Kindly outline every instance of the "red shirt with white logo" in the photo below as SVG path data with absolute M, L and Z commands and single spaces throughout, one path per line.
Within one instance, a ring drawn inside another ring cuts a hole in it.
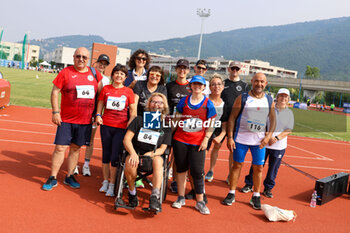
M 128 117 L 128 105 L 135 103 L 134 93 L 133 90 L 127 87 L 117 88 L 113 87 L 113 85 L 106 85 L 102 90 L 99 96 L 99 100 L 104 101 L 104 105 L 103 124 L 108 126 L 125 129 L 127 127 Z
M 76 70 L 73 65 L 62 70 L 53 81 L 53 84 L 60 89 L 61 93 L 61 117 L 62 121 L 66 123 L 81 124 L 91 124 L 92 113 L 93 113 L 95 102 L 95 96 L 97 93 L 98 83 L 90 69 L 86 72 L 81 73 Z M 99 82 L 102 78 L 101 74 L 97 70 L 96 72 L 97 79 Z

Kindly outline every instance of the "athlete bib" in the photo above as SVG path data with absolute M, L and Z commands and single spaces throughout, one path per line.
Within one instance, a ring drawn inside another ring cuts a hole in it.
M 201 119 L 197 118 L 191 118 L 184 120 L 184 122 L 183 131 L 188 132 L 198 132 L 202 130 L 203 126 L 203 121 Z
M 116 110 L 120 111 L 124 109 L 126 104 L 126 96 L 122 95 L 124 96 L 119 97 L 115 97 L 109 96 L 108 97 L 106 105 L 106 108 L 112 110 Z
M 76 86 L 77 94 L 77 98 L 88 99 L 94 99 L 95 95 L 95 90 L 93 85 L 78 85 Z
M 161 132 L 157 132 L 152 130 L 141 128 L 138 135 L 138 141 L 141 142 L 153 145 L 157 145 L 158 139 L 159 141 L 160 133 Z
M 258 119 L 248 119 L 247 122 L 247 127 L 249 131 L 254 132 L 265 132 L 266 123 L 265 123 Z

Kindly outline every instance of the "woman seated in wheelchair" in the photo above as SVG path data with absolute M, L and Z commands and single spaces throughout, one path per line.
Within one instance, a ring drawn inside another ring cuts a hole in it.
M 146 110 L 152 112 L 152 117 L 144 119 L 142 116 L 137 116 L 129 126 L 123 142 L 126 150 L 129 154 L 126 158 L 125 163 L 125 176 L 127 180 L 129 192 L 129 202 L 128 206 L 133 207 L 138 206 L 138 200 L 135 185 L 135 180 L 137 176 L 137 169 L 141 164 L 139 158 L 147 156 L 152 160 L 153 173 L 152 180 L 153 187 L 149 205 L 151 211 L 152 210 L 159 211 L 161 207 L 160 201 L 161 195 L 160 190 L 163 178 L 163 169 L 164 159 L 163 155 L 167 147 L 171 145 L 171 128 L 163 128 L 162 122 L 168 113 L 168 106 L 166 97 L 160 93 L 153 93 L 148 100 Z M 157 129 L 149 129 L 153 127 L 144 128 L 144 120 L 146 124 L 151 123 L 155 126 L 159 122 L 161 127 Z M 160 122 L 156 120 L 160 118 Z

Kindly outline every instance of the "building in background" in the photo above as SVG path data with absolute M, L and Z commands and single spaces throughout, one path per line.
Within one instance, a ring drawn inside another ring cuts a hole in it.
M 129 61 L 131 54 L 131 49 L 127 49 L 118 47 L 117 51 L 116 62 L 117 63 L 124 65 L 127 65 L 128 60 Z
M 21 61 L 23 44 L 21 43 L 7 42 L 3 41 L 1 42 L 0 51 L 0 59 L 7 60 L 17 61 Z M 40 46 L 34 45 L 28 45 L 28 46 L 25 51 L 25 63 L 28 63 L 32 61 L 39 61 L 39 58 Z
M 76 49 L 77 48 L 63 47 L 59 47 L 54 50 L 53 54 L 51 54 L 51 60 L 47 59 L 49 60 L 44 59 L 44 60 L 49 62 L 54 61 L 58 69 L 62 69 L 68 66 L 74 65 L 73 56 Z

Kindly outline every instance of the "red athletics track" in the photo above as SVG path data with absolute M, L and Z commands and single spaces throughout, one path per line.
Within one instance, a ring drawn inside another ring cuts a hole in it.
M 214 181 L 206 184 L 206 190 L 209 200 L 210 216 L 203 216 L 194 209 L 195 201 L 187 201 L 186 206 L 179 210 L 171 208 L 171 204 L 177 197 L 170 193 L 163 205 L 163 212 L 154 217 L 145 214 L 140 207 L 147 207 L 150 188 L 138 190 L 141 206 L 132 211 L 122 209 L 117 211 L 113 209 L 114 198 L 109 198 L 98 192 L 101 184 L 101 145 L 98 133 L 96 140 L 96 149 L 91 162 L 92 177 L 77 176 L 77 180 L 81 183 L 81 189 L 73 190 L 62 183 L 66 172 L 65 162 L 58 176 L 59 185 L 51 191 L 42 191 L 41 187 L 49 175 L 55 128 L 51 122 L 51 111 L 47 109 L 12 106 L 0 111 L 0 208 L 1 212 L 0 225 L 0 232 L 136 232 L 282 232 L 349 232 L 350 212 L 350 197 L 345 195 L 314 209 L 308 206 L 315 182 L 290 168 L 281 166 L 277 179 L 277 184 L 273 191 L 274 198 L 270 199 L 262 197 L 262 203 L 267 203 L 282 208 L 294 210 L 298 215 L 296 222 L 269 222 L 261 211 L 253 210 L 249 204 L 251 194 L 236 193 L 236 202 L 231 206 L 224 206 L 219 203 L 226 196 L 228 189 L 226 184 L 228 152 L 226 146 L 222 147 L 214 174 Z M 336 141 L 297 137 L 290 137 L 289 144 L 284 161 L 317 177 L 322 178 L 340 172 L 350 172 L 349 159 L 350 143 Z M 247 161 L 243 169 L 238 188 L 243 186 L 243 175 L 247 174 L 251 159 L 247 154 Z M 79 162 L 82 166 L 84 148 Z M 209 164 L 207 159 L 206 170 Z

